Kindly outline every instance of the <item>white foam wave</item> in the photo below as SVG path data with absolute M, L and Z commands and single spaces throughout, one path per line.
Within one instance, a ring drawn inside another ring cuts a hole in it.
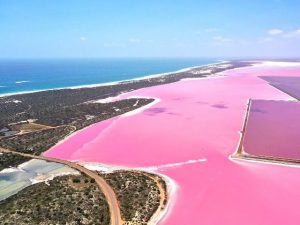
M 197 68 L 216 65 L 221 64 L 226 62 L 228 61 L 224 61 L 220 60 L 215 63 L 207 64 L 191 67 L 189 67 L 175 71 L 165 73 L 161 73 L 152 75 L 141 76 L 136 78 L 124 80 L 115 81 L 111 82 L 101 83 L 96 84 L 84 85 L 68 86 L 59 88 L 41 89 L 40 89 L 29 91 L 14 92 L 2 94 L 1 93 L 0 97 L 15 95 L 25 94 L 53 90 L 72 89 L 88 88 L 92 88 L 96 87 L 113 85 L 117 85 L 121 83 L 128 82 L 132 82 L 140 80 L 143 80 L 156 77 L 159 77 L 163 75 L 171 75 L 175 73 L 183 72 L 191 70 Z M 19 82 L 21 81 L 16 81 Z
M 18 84 L 27 83 L 31 81 L 24 80 L 22 81 L 17 81 L 14 83 Z
M 208 160 L 205 158 L 200 158 L 202 159 L 190 160 L 182 162 L 173 163 L 167 164 L 162 165 L 154 166 L 143 168 L 144 169 L 152 171 L 162 170 L 164 169 L 178 167 L 190 164 L 192 164 L 205 162 Z

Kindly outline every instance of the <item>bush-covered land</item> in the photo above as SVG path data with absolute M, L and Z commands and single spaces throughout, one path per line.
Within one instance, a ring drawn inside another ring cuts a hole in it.
M 151 99 L 128 99 L 111 103 L 102 104 L 96 103 L 82 104 L 65 108 L 55 111 L 50 111 L 41 115 L 37 115 L 39 119 L 35 122 L 58 127 L 45 129 L 19 135 L 15 135 L 10 137 L 3 137 L 0 141 L 0 147 L 25 153 L 38 155 L 52 147 L 58 142 L 76 130 L 81 129 L 89 125 L 133 110 L 154 101 Z
M 46 120 L 49 125 L 57 122 L 53 116 L 54 121 L 50 120 L 52 112 L 59 120 L 59 117 L 66 118 L 64 113 L 68 113 L 68 110 L 74 110 L 74 107 L 78 109 L 83 106 L 81 104 L 86 102 L 118 95 L 122 93 L 146 87 L 175 82 L 185 78 L 193 78 L 206 76 L 214 73 L 223 71 L 227 69 L 249 65 L 247 63 L 237 62 L 233 62 L 230 66 L 224 67 L 222 64 L 197 68 L 184 72 L 180 72 L 162 76 L 147 79 L 122 82 L 116 85 L 109 85 L 90 88 L 70 89 L 53 90 L 24 94 L 8 96 L 0 98 L 0 130 L 9 124 L 30 119 L 38 119 L 42 121 Z M 80 104 L 79 108 L 75 107 Z M 61 114 L 57 112 L 62 112 Z
M 45 151 L 51 147 L 66 136 L 73 132 L 75 128 L 68 126 L 59 126 L 61 127 L 52 128 L 35 132 L 23 134 L 24 135 L 19 135 L 7 138 L 0 139 L 0 146 L 7 149 L 16 151 L 29 154 L 38 155 Z
M 75 225 L 79 224 L 100 225 L 110 225 L 110 215 L 108 205 L 103 194 L 99 190 L 95 183 L 89 178 L 83 175 L 78 176 L 74 175 L 70 176 L 57 177 L 53 180 L 49 181 L 49 185 L 42 183 L 35 184 L 24 189 L 15 195 L 8 198 L 0 203 L 0 223 L 10 225 L 22 225 L 28 224 L 32 225 L 39 224 L 68 224 Z
M 29 160 L 30 160 L 30 158 L 14 154 L 10 153 L 0 153 L 0 171 L 6 168 L 11 167 L 15 167 Z
M 47 125 L 55 126 L 64 125 L 68 124 L 69 125 L 75 126 L 77 130 L 99 121 L 101 121 L 127 112 L 135 109 L 152 102 L 152 99 L 128 99 L 119 101 L 107 103 L 86 103 L 65 107 L 57 109 L 51 109 L 50 111 L 46 111 L 38 112 L 41 114 L 35 115 L 38 120 L 35 122 Z
M 84 175 L 66 175 L 68 176 L 57 177 L 47 183 L 40 183 L 27 187 L 16 194 L 0 202 L 0 223 L 9 225 L 42 224 L 76 224 L 106 225 L 110 224 L 110 215 L 108 205 L 104 196 L 95 183 L 94 180 Z M 116 171 L 112 173 L 107 173 L 101 174 L 113 188 L 116 194 L 120 204 L 121 214 L 124 221 L 124 225 L 146 225 L 157 210 L 161 208 L 161 196 L 165 195 L 163 206 L 165 206 L 167 200 L 166 191 L 166 183 L 159 177 L 155 175 L 142 172 L 128 171 Z M 157 182 L 163 187 L 163 195 L 160 188 L 158 187 Z
M 112 173 L 107 173 L 101 174 L 106 180 L 113 188 L 116 194 L 119 201 L 122 217 L 126 224 L 135 224 L 146 225 L 149 220 L 158 209 L 160 205 L 161 194 L 156 182 L 155 183 L 155 179 L 151 178 L 151 175 L 147 175 L 143 173 L 136 172 L 130 171 L 116 171 Z M 165 182 L 162 180 L 160 181 L 164 183 L 163 187 L 166 187 Z
M 150 103 L 154 99 L 129 99 L 108 103 L 91 103 L 96 100 L 118 95 L 122 93 L 146 87 L 174 82 L 184 78 L 197 77 L 202 77 L 231 68 L 240 67 L 248 65 L 247 63 L 235 62 L 228 64 L 209 65 L 197 68 L 184 72 L 180 72 L 147 79 L 127 81 L 114 85 L 102 86 L 90 88 L 70 89 L 52 90 L 33 93 L 14 95 L 0 98 L 0 145 L 1 147 L 28 153 L 39 154 L 53 146 L 67 135 L 74 131 L 95 123 L 124 113 Z M 24 121 L 34 121 L 36 129 L 39 124 L 54 127 L 54 128 L 27 131 L 28 133 L 19 135 L 15 133 L 14 127 L 19 127 L 15 124 L 24 123 Z

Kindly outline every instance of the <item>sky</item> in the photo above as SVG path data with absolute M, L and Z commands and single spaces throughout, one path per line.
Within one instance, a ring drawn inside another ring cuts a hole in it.
M 227 58 L 240 57 L 262 58 L 271 57 L 300 57 L 300 0 L 205 0 L 101 0 L 0 0 L 0 58 L 34 58 L 105 57 L 219 57 Z

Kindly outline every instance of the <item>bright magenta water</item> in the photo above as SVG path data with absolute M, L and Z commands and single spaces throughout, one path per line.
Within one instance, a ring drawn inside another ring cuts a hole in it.
M 160 102 L 143 112 L 130 116 L 122 116 L 98 123 L 78 132 L 65 141 L 48 151 L 45 155 L 70 160 L 78 160 L 115 165 L 123 165 L 131 167 L 157 167 L 159 172 L 169 177 L 176 183 L 177 187 L 175 194 L 170 197 L 171 205 L 166 216 L 159 224 L 168 225 L 242 225 L 264 225 L 268 224 L 277 225 L 287 224 L 292 225 L 300 225 L 300 217 L 298 206 L 300 199 L 300 173 L 298 168 L 292 168 L 283 166 L 230 160 L 229 157 L 237 148 L 247 106 L 248 99 L 287 100 L 292 99 L 288 95 L 276 89 L 256 76 L 263 75 L 294 75 L 299 74 L 300 68 L 254 67 L 229 71 L 225 73 L 223 77 L 185 81 L 138 90 L 128 94 L 127 96 L 143 96 L 159 98 Z

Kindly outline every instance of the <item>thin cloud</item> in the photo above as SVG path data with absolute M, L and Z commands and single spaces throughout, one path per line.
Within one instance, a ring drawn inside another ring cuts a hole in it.
M 227 43 L 232 42 L 232 39 L 223 37 L 224 36 L 216 36 L 212 38 L 214 41 L 223 43 Z
M 219 30 L 216 28 L 208 28 L 204 30 L 206 33 L 211 33 L 216 32 Z
M 109 43 L 105 43 L 102 45 L 106 48 L 125 48 L 128 46 L 126 44 L 118 42 L 107 42 Z
M 298 29 L 288 32 L 284 33 L 282 36 L 285 38 L 299 38 L 300 36 L 300 29 Z
M 300 36 L 300 29 L 290 30 L 291 31 L 286 31 L 279 29 L 270 29 L 272 30 L 268 30 L 267 32 L 269 35 L 278 37 L 283 38 L 291 38 L 289 39 L 295 38 L 299 38 Z
M 129 42 L 134 43 L 140 43 L 143 41 L 141 39 L 137 38 L 131 38 L 130 37 Z
M 211 38 L 213 39 L 212 40 L 211 45 L 214 46 L 228 46 L 232 44 L 233 42 L 233 40 L 232 39 L 221 36 L 215 36 Z
M 84 42 L 85 40 L 86 42 L 87 38 L 83 36 L 79 38 L 80 40 Z
M 270 35 L 274 35 L 273 36 L 279 35 L 284 33 L 284 31 L 280 29 L 271 29 L 266 32 Z
M 270 37 L 268 37 L 260 39 L 256 42 L 261 43 L 269 43 L 273 41 L 274 39 Z
M 195 31 L 195 34 L 199 35 L 205 33 L 213 33 L 218 31 L 220 29 L 214 28 L 208 28 L 206 29 L 205 29 L 201 31 L 197 30 L 199 31 Z

